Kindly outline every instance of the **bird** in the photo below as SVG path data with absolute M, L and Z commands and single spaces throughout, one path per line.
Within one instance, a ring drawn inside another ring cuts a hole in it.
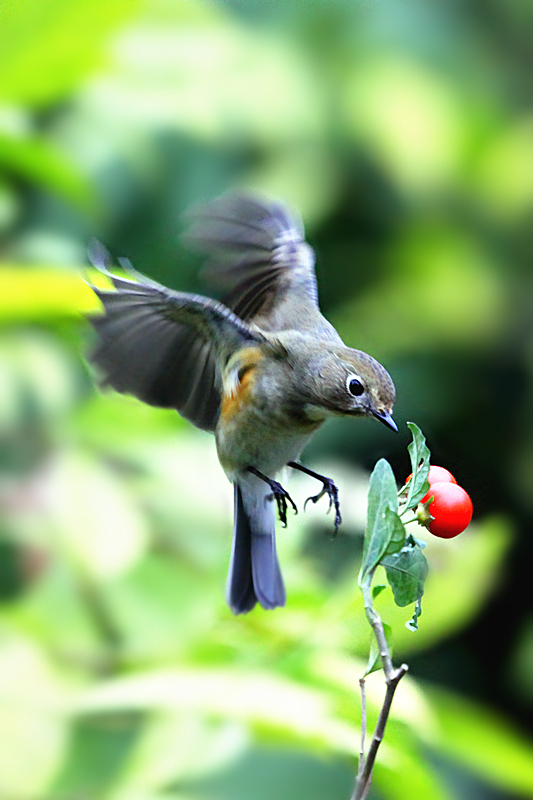
M 320 426 L 330 417 L 374 417 L 396 432 L 392 413 L 396 389 L 386 369 L 373 356 L 348 346 L 319 310 L 314 251 L 306 241 L 302 217 L 283 202 L 249 191 L 235 190 L 199 205 L 189 213 L 185 243 L 205 257 L 204 276 L 224 294 L 220 301 L 201 295 L 171 290 L 137 272 L 127 259 L 118 259 L 121 275 L 109 268 L 109 256 L 104 246 L 94 240 L 89 247 L 89 262 L 113 283 L 113 289 L 100 289 L 86 279 L 102 303 L 102 311 L 88 317 L 96 332 L 96 343 L 89 357 L 103 385 L 133 396 L 153 406 L 173 409 L 200 429 L 214 432 L 219 463 L 234 488 L 234 525 L 225 600 L 234 614 L 248 613 L 258 604 L 268 610 L 286 605 L 286 593 L 276 550 L 276 510 L 283 525 L 287 526 L 287 510 L 297 506 L 278 478 L 287 465 L 323 483 L 320 491 L 307 499 L 315 503 L 326 494 L 335 511 L 335 533 L 341 522 L 339 496 L 334 481 L 298 463 L 303 449 Z

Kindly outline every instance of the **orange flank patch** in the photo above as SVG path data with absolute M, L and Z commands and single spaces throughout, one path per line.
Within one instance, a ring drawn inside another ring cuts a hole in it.
M 255 375 L 257 364 L 262 355 L 257 348 L 250 348 L 239 356 L 239 363 L 234 368 L 236 372 L 234 380 L 226 391 L 222 398 L 221 415 L 226 421 L 232 418 L 239 410 L 244 402 L 248 400 Z
M 221 407 L 221 416 L 226 420 L 232 418 L 239 410 L 243 402 L 248 399 L 256 368 L 254 366 L 246 367 L 246 371 L 236 385 L 234 390 L 224 395 Z

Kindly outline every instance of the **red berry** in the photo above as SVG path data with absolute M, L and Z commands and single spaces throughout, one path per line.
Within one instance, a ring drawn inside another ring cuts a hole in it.
M 445 468 L 437 466 L 431 466 L 429 470 L 429 475 L 428 477 L 430 485 L 430 490 L 424 496 L 420 502 L 424 503 L 428 501 L 432 494 L 431 490 L 434 484 L 441 482 L 457 484 L 455 477 Z
M 429 512 L 434 518 L 428 526 L 431 533 L 441 538 L 453 538 L 463 531 L 471 521 L 473 510 L 472 502 L 466 491 L 455 483 L 439 481 L 432 485 L 429 494 L 433 499 L 429 505 Z
M 429 473 L 429 481 L 430 485 L 439 482 L 449 482 L 457 484 L 455 477 L 446 469 L 442 467 L 438 466 L 430 466 Z
M 428 479 L 431 487 L 434 483 L 441 482 L 450 482 L 454 484 L 457 484 L 455 477 L 445 468 L 438 466 L 430 466 Z M 420 502 L 425 503 L 430 497 L 432 492 L 428 492 L 422 499 Z M 406 480 L 406 484 L 412 479 L 412 472 Z

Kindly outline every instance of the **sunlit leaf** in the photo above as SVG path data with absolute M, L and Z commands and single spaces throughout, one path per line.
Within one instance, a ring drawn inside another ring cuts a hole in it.
M 235 668 L 199 668 L 184 668 L 153 670 L 104 682 L 79 694 L 73 705 L 73 711 L 80 713 L 105 713 L 131 709 L 201 714 L 212 719 L 224 718 L 245 723 L 260 730 L 274 732 L 287 738 L 342 752 L 353 753 L 354 729 L 336 716 L 331 698 L 321 690 L 303 685 L 279 675 Z
M 378 563 L 388 547 L 393 535 L 397 535 L 396 525 L 387 509 L 396 512 L 398 508 L 397 488 L 393 472 L 389 464 L 385 459 L 381 459 L 376 465 L 370 479 L 368 495 L 367 525 L 364 542 L 363 556 L 359 579 L 360 585 Z
M 0 167 L 7 172 L 59 195 L 87 211 L 94 207 L 95 199 L 90 185 L 74 164 L 69 162 L 65 155 L 56 150 L 50 145 L 36 138 L 26 137 L 10 136 L 3 132 L 0 125 Z
M 407 508 L 414 508 L 424 496 L 429 489 L 429 482 L 428 478 L 430 465 L 430 451 L 426 444 L 425 438 L 418 426 L 412 422 L 408 422 L 407 425 L 411 431 L 413 439 L 408 447 L 411 463 L 412 477 L 408 484 L 407 491 L 407 497 L 405 503 Z
M 0 28 L 2 32 L 2 47 L 0 51 L 0 100 L 9 103 L 22 103 L 40 106 L 60 98 L 79 84 L 81 79 L 101 63 L 103 47 L 110 32 L 139 9 L 140 3 L 136 0 L 82 0 L 71 2 L 64 0 L 48 0 L 44 4 L 39 0 L 26 0 L 22 3 L 0 3 Z
M 46 267 L 16 267 L 12 265 L 0 264 L 0 323 L 9 323 L 25 321 L 40 322 L 70 317 L 81 319 L 82 314 L 100 311 L 101 305 L 93 291 L 84 282 L 79 271 Z

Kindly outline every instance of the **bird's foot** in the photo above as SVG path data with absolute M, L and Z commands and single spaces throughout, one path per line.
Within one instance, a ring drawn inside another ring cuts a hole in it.
M 292 506 L 295 514 L 297 514 L 298 510 L 296 505 L 289 494 L 279 482 L 270 479 L 269 483 L 272 493 L 271 497 L 275 498 L 278 510 L 279 518 L 284 527 L 287 527 L 287 513 L 288 503 Z
M 305 473 L 313 477 L 322 482 L 322 489 L 318 494 L 307 498 L 304 504 L 304 510 L 309 501 L 316 503 L 326 494 L 329 499 L 329 503 L 328 512 L 333 507 L 335 511 L 334 528 L 333 536 L 335 536 L 342 521 L 340 510 L 339 495 L 337 486 L 332 479 L 321 475 L 295 462 L 289 462 L 288 465 Z
M 268 484 L 272 492 L 269 499 L 275 499 L 277 506 L 279 518 L 283 526 L 287 528 L 287 510 L 289 503 L 292 507 L 295 514 L 299 513 L 297 507 L 292 498 L 280 483 L 274 480 L 269 478 L 257 470 L 253 467 L 248 467 L 248 471 Z
M 340 510 L 340 505 L 338 497 L 338 488 L 331 478 L 323 478 L 323 486 L 321 490 L 318 494 L 307 498 L 304 504 L 304 511 L 308 502 L 310 501 L 314 504 L 320 500 L 323 496 L 327 494 L 329 501 L 328 513 L 333 506 L 335 510 L 334 531 L 334 536 L 335 536 L 342 521 Z

